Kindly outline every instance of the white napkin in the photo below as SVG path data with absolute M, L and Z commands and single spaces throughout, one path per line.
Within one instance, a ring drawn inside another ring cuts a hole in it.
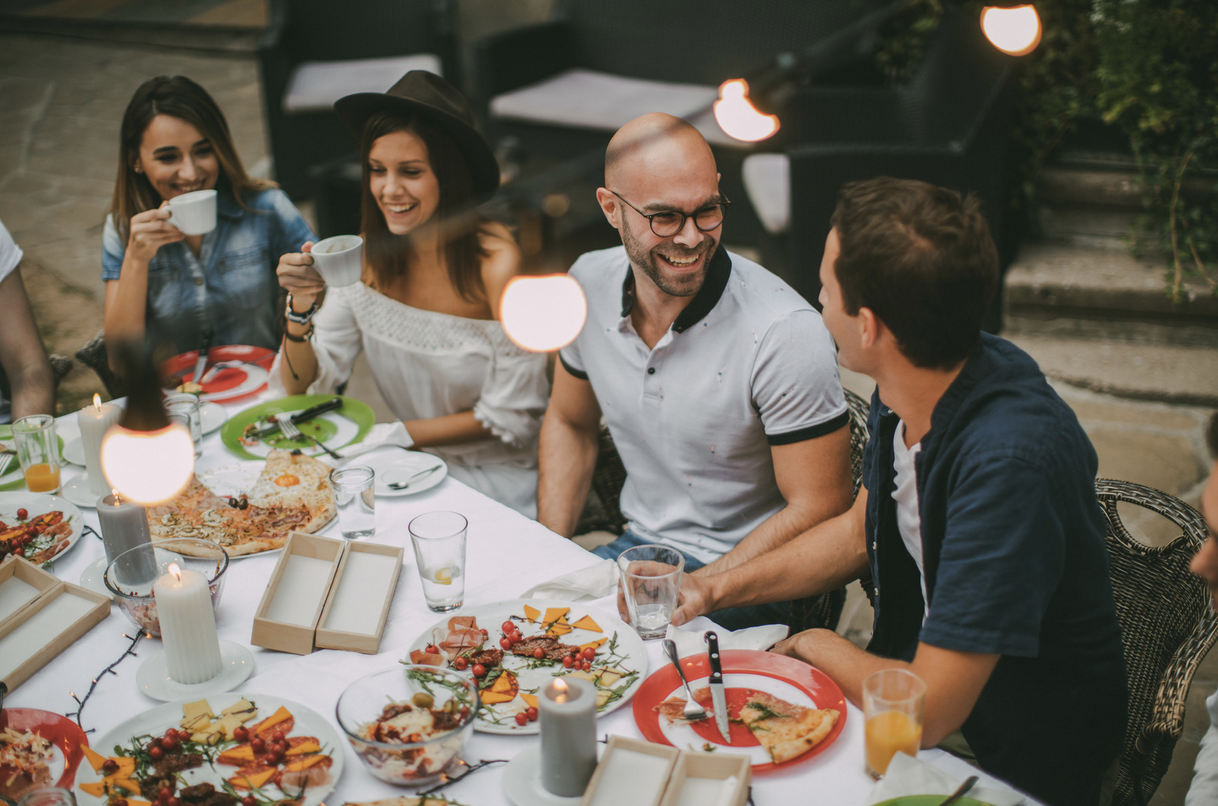
M 964 779 L 957 779 L 932 765 L 902 753 L 897 753 L 892 759 L 885 775 L 872 789 L 865 803 L 870 806 L 900 797 L 915 795 L 950 795 L 962 784 Z M 997 806 L 1014 806 L 1024 802 L 1024 797 L 1011 789 L 977 786 L 967 793 L 966 797 Z
M 404 448 L 409 448 L 414 445 L 414 441 L 401 421 L 391 423 L 382 423 L 374 425 L 364 439 L 359 443 L 341 448 L 343 459 L 361 455 L 385 446 L 398 446 Z
M 765 625 L 730 631 L 715 624 L 705 617 L 699 617 L 689 622 L 685 627 L 667 626 L 666 638 L 673 640 L 679 657 L 707 653 L 707 646 L 704 638 L 706 631 L 713 630 L 717 633 L 720 650 L 764 650 L 787 637 L 789 630 L 788 625 Z
M 618 570 L 616 562 L 610 559 L 604 559 L 594 565 L 565 574 L 534 586 L 525 592 L 521 598 L 559 599 L 566 601 L 579 601 L 585 599 L 598 599 L 616 593 L 618 578 Z

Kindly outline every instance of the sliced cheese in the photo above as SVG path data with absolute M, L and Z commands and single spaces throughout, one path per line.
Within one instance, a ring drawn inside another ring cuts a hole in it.
M 497 704 L 511 701 L 516 697 L 515 693 L 511 692 L 497 692 L 490 690 L 486 690 L 480 694 L 482 704 Z
M 241 727 L 242 723 L 241 717 L 235 714 L 229 714 L 224 716 L 215 723 L 218 729 L 211 732 L 216 733 L 222 732 L 229 741 L 233 740 L 236 728 Z
M 566 607 L 559 608 L 553 607 L 547 609 L 542 620 L 543 623 L 549 623 L 554 622 L 565 616 L 570 610 L 570 608 Z
M 588 631 L 601 633 L 603 630 L 590 616 L 586 615 L 581 618 L 571 625 L 573 628 L 582 629 Z
M 540 615 L 541 611 L 531 606 L 526 604 L 523 608 L 525 618 L 531 623 L 534 623 Z
M 301 755 L 309 753 L 313 753 L 320 752 L 321 748 L 317 742 L 311 741 L 307 741 L 289 749 L 285 752 L 285 756 Z
M 294 760 L 286 765 L 285 769 L 289 771 L 294 771 L 306 769 L 322 761 L 327 756 L 319 755 L 313 755 Z
M 574 677 L 594 683 L 596 679 L 593 674 L 581 670 L 570 672 L 567 676 Z
M 222 710 L 221 716 L 233 715 L 239 717 L 242 724 L 257 715 L 257 707 L 244 698 Z
M 280 723 L 292 717 L 291 713 L 284 707 L 280 706 L 275 713 L 256 726 L 255 730 L 260 733 L 275 725 Z
M 259 788 L 274 776 L 277 771 L 273 768 L 247 776 L 243 775 L 237 775 L 228 780 L 235 787 L 245 789 L 252 789 Z
M 480 692 L 481 701 L 486 704 L 494 704 L 511 701 L 515 698 L 519 688 L 514 676 L 509 672 L 505 671 L 497 678 L 489 688 Z
M 588 648 L 593 648 L 594 650 L 598 648 L 602 645 L 607 642 L 608 638 L 602 638 L 585 644 L 579 645 L 581 650 Z
M 620 670 L 612 669 L 602 670 L 599 681 L 601 686 L 610 687 L 617 683 L 624 675 Z
M 79 785 L 80 789 L 93 796 L 101 798 L 106 796 L 106 783 L 103 781 L 95 781 L 97 782 L 81 783 Z
M 127 778 L 112 779 L 108 778 L 100 782 L 103 786 L 108 788 L 110 791 L 121 790 L 131 794 L 140 794 L 140 788 L 138 782 Z
M 566 620 L 565 614 L 563 615 L 547 630 L 547 634 L 557 637 L 572 632 L 572 628 Z
M 598 709 L 604 706 L 613 692 L 605 689 L 602 689 L 597 691 L 596 705 Z
M 252 761 L 255 755 L 251 745 L 243 745 L 227 750 L 220 754 L 219 759 L 221 762 L 230 761 Z
M 134 773 L 135 767 L 135 759 L 131 757 L 113 757 L 111 760 L 117 764 L 117 769 L 112 773 L 106 776 L 103 780 L 110 781 L 128 778 Z
M 539 707 L 538 699 L 537 695 L 525 693 L 520 694 L 520 696 L 523 701 L 530 707 L 537 708 Z
M 80 745 L 82 751 L 92 767 L 96 771 L 100 771 L 102 767 L 107 759 L 86 745 Z
M 211 725 L 211 717 L 205 714 L 201 714 L 192 718 L 184 718 L 179 722 L 179 727 L 192 733 L 201 732 Z
M 205 716 L 209 719 L 215 715 L 206 699 L 183 704 L 184 718 L 192 720 L 200 716 Z

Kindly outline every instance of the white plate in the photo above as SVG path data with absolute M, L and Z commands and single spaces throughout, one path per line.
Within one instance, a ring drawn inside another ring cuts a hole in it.
M 328 721 L 304 706 L 271 695 L 228 693 L 206 697 L 215 714 L 245 697 L 257 706 L 258 714 L 251 724 L 270 716 L 281 706 L 285 707 L 296 717 L 290 736 L 312 736 L 318 739 L 323 751 L 331 754 L 330 782 L 308 790 L 300 806 L 318 806 L 334 788 L 342 773 L 345 743 Z M 136 715 L 89 744 L 107 755 L 116 744 L 128 748 L 133 737 L 151 735 L 159 736 L 170 727 L 177 728 L 183 716 L 182 703 L 167 703 Z M 207 782 L 217 786 L 227 777 L 235 773 L 238 768 L 219 765 L 214 769 L 207 763 L 179 774 L 182 787 Z M 99 781 L 104 775 L 83 762 L 77 772 L 74 793 L 79 806 L 105 806 L 105 799 L 91 795 L 80 789 L 79 784 Z M 273 785 L 265 787 L 265 798 L 274 789 Z
M 0 492 L 0 521 L 11 526 L 19 522 L 17 515 L 17 509 L 27 509 L 27 521 L 50 511 L 62 511 L 64 518 L 72 529 L 67 539 L 66 545 L 50 559 L 55 559 L 61 556 L 80 540 L 84 525 L 82 513 L 71 502 L 60 496 L 22 491 Z
M 598 710 L 600 714 L 612 712 L 628 702 L 647 677 L 647 649 L 636 632 L 616 616 L 580 603 L 535 599 L 516 599 L 474 607 L 464 608 L 447 615 L 415 640 L 407 649 L 404 660 L 408 662 L 410 651 L 423 648 L 428 644 L 442 642 L 447 634 L 449 618 L 476 616 L 478 627 L 487 630 L 489 634 L 483 648 L 500 648 L 499 641 L 503 636 L 501 626 L 510 616 L 523 617 L 525 603 L 540 610 L 543 617 L 547 607 L 569 607 L 568 622 L 573 623 L 584 615 L 589 615 L 605 632 L 599 633 L 577 629 L 558 639 L 564 644 L 577 646 L 605 637 L 612 639 L 598 648 L 594 666 L 608 661 L 608 648 L 616 633 L 616 653 L 610 663 L 613 667 L 638 674 L 626 687 L 621 697 Z M 504 734 L 535 734 L 540 732 L 539 720 L 518 727 L 514 715 L 528 705 L 518 696 L 510 702 L 482 706 L 473 729 L 480 732 Z M 522 692 L 535 693 L 559 676 L 569 673 L 561 664 L 527 670 L 528 660 L 505 653 L 504 666 L 516 674 Z M 525 639 L 541 633 L 539 626 L 523 621 L 515 622 Z M 619 681 L 613 688 L 621 687 L 624 682 Z
M 95 508 L 98 500 L 101 496 L 94 495 L 90 487 L 87 471 L 77 475 L 63 483 L 61 495 L 78 507 Z
M 80 466 L 86 466 L 85 458 L 83 450 L 83 446 L 81 438 L 77 437 L 65 441 L 62 453 L 62 458 L 67 462 Z
M 353 465 L 366 465 L 375 471 L 374 487 L 376 496 L 389 497 L 407 496 L 430 489 L 440 483 L 447 475 L 447 466 L 443 460 L 429 453 L 416 451 L 405 451 L 396 447 L 392 452 L 379 452 L 373 456 L 355 458 L 349 463 Z M 389 489 L 388 484 L 396 482 L 404 482 L 415 474 L 434 467 L 440 467 L 437 471 L 402 490 Z
M 200 413 L 202 430 L 203 434 L 209 434 L 222 427 L 228 418 L 225 408 L 216 402 L 205 401 L 200 404 Z
M 253 673 L 254 659 L 249 649 L 242 645 L 231 641 L 221 640 L 220 644 L 222 668 L 219 674 L 210 680 L 195 684 L 185 684 L 177 682 L 169 675 L 166 655 L 164 651 L 156 653 L 143 662 L 137 670 L 136 681 L 141 690 L 151 698 L 168 702 L 189 702 L 231 690 L 245 681 Z

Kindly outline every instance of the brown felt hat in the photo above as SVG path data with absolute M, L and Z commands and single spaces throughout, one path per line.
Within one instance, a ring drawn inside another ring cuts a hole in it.
M 453 86 L 436 74 L 421 69 L 408 72 L 385 93 L 358 93 L 346 96 L 335 102 L 334 107 L 339 117 L 358 139 L 362 137 L 365 124 L 374 113 L 384 110 L 421 114 L 444 130 L 452 139 L 467 161 L 475 194 L 479 197 L 491 197 L 499 185 L 499 167 L 489 143 L 475 127 L 472 108 L 466 98 Z

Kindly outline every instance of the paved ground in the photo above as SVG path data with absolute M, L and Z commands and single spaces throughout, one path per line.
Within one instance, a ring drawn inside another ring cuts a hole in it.
M 225 110 L 243 159 L 259 173 L 267 170 L 256 69 L 249 55 L 208 54 L 168 48 L 110 44 L 39 35 L 0 33 L 0 95 L 7 109 L 0 119 L 0 217 L 26 252 L 23 271 L 45 339 L 51 351 L 71 354 L 101 328 L 100 240 L 102 223 L 113 187 L 119 118 L 133 90 L 146 78 L 158 74 L 188 74 L 211 91 Z M 1201 440 L 1206 410 L 1190 406 L 1132 401 L 1059 383 L 1058 388 L 1079 415 L 1100 454 L 1100 475 L 1139 481 L 1195 501 L 1208 463 Z M 1202 699 L 1218 685 L 1218 653 L 1213 653 L 1197 675 L 1187 711 L 1187 726 L 1172 769 L 1153 802 L 1162 806 L 1181 803 L 1205 720 Z M 78 366 L 60 388 L 60 409 L 69 412 L 101 386 L 94 373 Z M 366 370 L 358 371 L 351 392 L 375 405 L 383 419 L 387 413 Z M 863 607 L 846 627 L 854 638 L 862 641 L 870 621 Z M 1150 540 L 1162 540 L 1165 531 L 1156 524 L 1134 520 L 1145 527 Z M 864 394 L 869 392 L 867 379 L 846 375 L 847 385 Z M 1130 364 L 1130 374 L 1143 371 Z

